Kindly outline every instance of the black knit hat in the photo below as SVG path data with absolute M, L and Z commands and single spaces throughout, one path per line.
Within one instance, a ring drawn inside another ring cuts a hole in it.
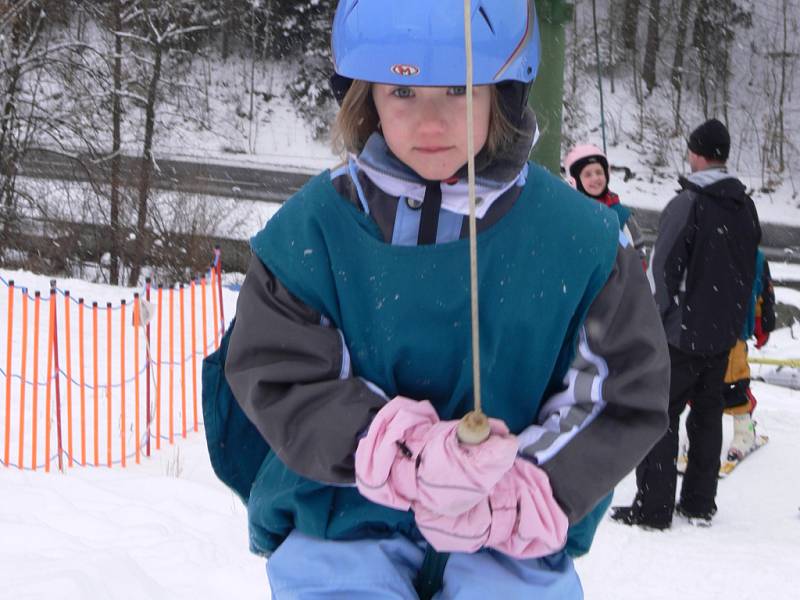
M 730 147 L 730 136 L 728 131 L 724 124 L 716 119 L 710 119 L 695 129 L 690 135 L 688 141 L 688 148 L 696 154 L 702 156 L 707 159 L 724 162 L 728 159 Z

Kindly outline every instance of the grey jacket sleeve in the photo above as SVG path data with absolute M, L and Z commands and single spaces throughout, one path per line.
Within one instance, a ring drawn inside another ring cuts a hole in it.
M 326 318 L 294 297 L 257 258 L 253 257 L 239 295 L 235 322 L 226 359 L 225 375 L 241 408 L 283 462 L 292 470 L 309 479 L 331 484 L 352 484 L 354 480 L 354 454 L 359 434 L 366 429 L 377 411 L 385 404 L 386 398 L 376 386 L 352 375 L 347 347 L 340 331 L 329 324 Z
M 659 228 L 647 272 L 651 287 L 662 321 L 666 320 L 667 314 L 678 305 L 678 297 L 685 284 L 685 276 L 690 256 L 690 247 L 694 237 L 695 227 L 691 218 L 694 202 L 694 195 L 684 190 L 674 198 L 663 211 L 659 221 Z
M 646 263 L 646 253 L 644 236 L 637 220 L 632 213 L 627 220 L 625 227 L 625 233 L 630 239 L 641 260 Z
M 619 250 L 614 268 L 607 282 L 592 304 L 580 332 L 576 355 L 564 381 L 566 388 L 547 399 L 540 412 L 539 422 L 523 431 L 519 436 L 521 453 L 535 462 L 548 474 L 556 499 L 565 511 L 571 524 L 578 522 L 640 461 L 666 430 L 669 378 L 669 357 L 663 330 L 637 252 L 629 246 Z

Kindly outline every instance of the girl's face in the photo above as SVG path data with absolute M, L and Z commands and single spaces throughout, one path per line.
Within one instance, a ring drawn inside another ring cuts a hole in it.
M 444 180 L 453 176 L 467 161 L 466 100 L 465 87 L 410 87 L 381 84 L 373 84 L 372 91 L 384 138 L 392 152 L 421 177 L 428 180 Z M 489 86 L 474 86 L 473 93 L 474 150 L 476 154 L 482 149 L 487 139 L 491 106 L 491 90 Z
M 589 163 L 580 173 L 580 178 L 583 188 L 589 195 L 596 196 L 600 196 L 606 188 L 607 182 L 603 167 L 597 163 Z

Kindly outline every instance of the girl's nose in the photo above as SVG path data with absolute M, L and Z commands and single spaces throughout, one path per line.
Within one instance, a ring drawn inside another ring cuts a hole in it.
M 441 102 L 433 99 L 429 99 L 421 102 L 419 106 L 419 111 L 418 128 L 423 133 L 438 133 L 443 132 L 446 128 L 447 117 L 445 108 Z

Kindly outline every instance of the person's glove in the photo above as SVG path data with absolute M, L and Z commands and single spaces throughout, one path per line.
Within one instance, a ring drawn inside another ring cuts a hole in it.
M 441 515 L 452 516 L 464 513 L 484 500 L 495 485 L 513 465 L 518 449 L 518 441 L 501 421 L 490 418 L 491 436 L 481 444 L 468 445 L 458 442 L 456 431 L 459 421 L 440 421 L 433 406 L 427 401 L 417 401 L 397 396 L 377 413 L 366 434 L 359 442 L 355 457 L 356 484 L 361 494 L 374 502 L 401 510 L 408 510 L 413 503 Z
M 769 332 L 764 332 L 763 329 L 762 323 L 760 318 L 756 318 L 755 323 L 755 328 L 754 335 L 756 339 L 755 347 L 758 349 L 762 348 L 768 341 L 770 336 Z
M 490 547 L 516 558 L 534 558 L 548 555 L 561 549 L 566 542 L 568 519 L 554 499 L 547 475 L 532 463 L 524 458 L 517 458 L 511 470 L 499 481 L 486 500 L 463 514 L 451 517 L 435 513 L 416 503 L 413 505 L 417 525 L 424 536 L 438 552 L 474 552 L 484 547 Z

